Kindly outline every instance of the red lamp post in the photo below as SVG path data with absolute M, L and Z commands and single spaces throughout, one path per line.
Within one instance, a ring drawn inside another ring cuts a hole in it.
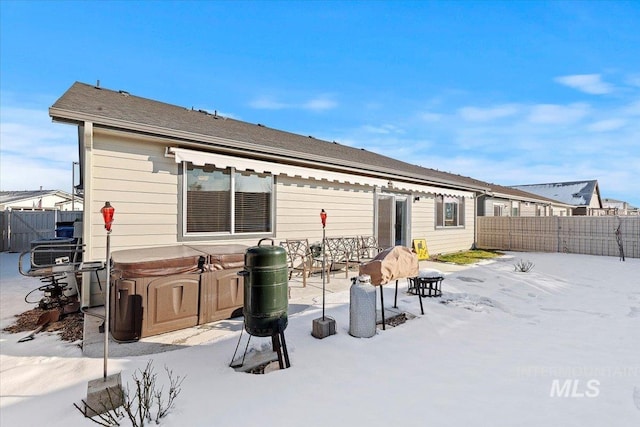
M 110 243 L 111 227 L 113 220 L 115 210 L 108 201 L 107 201 L 100 211 L 103 216 L 105 227 L 107 231 L 106 248 L 106 277 L 105 300 L 104 304 L 105 308 L 104 323 L 104 355 L 103 378 L 90 381 L 88 385 L 87 394 L 87 399 L 85 403 L 85 414 L 92 414 L 90 416 L 101 414 L 123 405 L 123 399 L 124 393 L 122 389 L 120 372 L 107 377 L 108 346 L 110 327 L 110 292 L 111 282 Z M 92 402 L 91 406 L 86 402 Z M 102 407 L 97 406 L 98 402 Z
M 325 286 L 326 264 L 325 241 L 325 231 L 327 216 L 327 214 L 324 209 L 321 209 L 320 218 L 321 216 L 321 221 L 323 229 L 322 242 L 322 268 L 323 290 L 323 299 L 322 316 L 322 320 L 325 321 Z
M 111 205 L 109 201 L 108 201 L 104 203 L 106 204 L 101 208 L 101 211 L 105 225 L 105 229 L 109 232 L 111 232 L 111 227 L 113 220 L 115 210 Z
M 315 338 L 322 339 L 336 333 L 336 323 L 334 319 L 325 315 L 325 287 L 327 270 L 326 272 L 326 241 L 325 232 L 327 217 L 326 211 L 323 208 L 320 213 L 320 217 L 322 225 L 322 302 L 322 317 L 313 320 L 312 325 L 312 334 Z
M 106 277 L 105 300 L 104 348 L 104 358 L 103 377 L 106 382 L 107 376 L 108 343 L 109 340 L 110 324 L 110 289 L 111 285 L 110 278 L 111 273 L 110 252 L 110 241 L 111 227 L 115 211 L 114 207 L 112 207 L 109 201 L 106 201 L 104 206 L 100 209 L 103 217 L 105 229 L 107 230 L 106 251 Z

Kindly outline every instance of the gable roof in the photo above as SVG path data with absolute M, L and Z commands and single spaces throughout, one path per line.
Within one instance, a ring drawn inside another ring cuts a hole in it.
M 586 181 L 578 181 L 540 184 L 534 184 L 511 186 L 514 188 L 536 194 L 574 206 L 590 206 L 594 193 L 598 199 L 598 204 L 602 206 L 600 199 L 598 184 L 597 180 L 588 180 Z
M 221 116 L 204 111 L 185 108 L 135 96 L 123 91 L 116 91 L 77 82 L 53 104 L 49 111 L 51 117 L 57 121 L 79 124 L 85 121 L 93 122 L 95 126 L 136 132 L 172 138 L 183 143 L 196 144 L 199 149 L 221 151 L 256 159 L 266 159 L 276 162 L 331 170 L 348 171 L 370 176 L 389 177 L 402 181 L 484 192 L 489 190 L 482 182 L 471 178 L 414 165 L 369 151 L 315 138 L 269 128 L 260 124 L 253 124 Z
M 15 202 L 28 201 L 34 199 L 38 199 L 45 196 L 50 195 L 57 195 L 63 198 L 67 198 L 71 199 L 71 195 L 62 191 L 58 190 L 27 190 L 23 191 L 0 191 L 0 204 L 17 203 Z

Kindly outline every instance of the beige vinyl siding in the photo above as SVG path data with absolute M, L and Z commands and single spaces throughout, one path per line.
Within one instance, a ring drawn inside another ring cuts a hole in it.
M 482 203 L 484 207 L 484 216 L 495 216 L 494 210 L 496 205 L 502 206 L 503 216 L 511 216 L 511 201 L 506 199 L 500 198 L 486 197 L 482 197 L 479 201 L 479 203 Z
M 421 195 L 420 200 L 412 203 L 412 234 L 411 239 L 426 239 L 427 243 L 427 247 L 430 255 L 441 253 L 447 253 L 470 249 L 474 242 L 474 200 L 470 192 L 465 198 L 465 227 L 435 227 L 435 199 L 433 195 L 425 196 Z
M 327 237 L 342 236 L 372 235 L 374 217 L 373 188 L 367 187 L 307 180 L 282 176 L 277 177 L 276 225 L 277 238 L 281 240 L 299 238 L 307 238 L 311 241 L 320 241 L 322 236 L 322 228 L 320 218 L 321 208 L 327 212 L 327 226 L 325 230 Z
M 462 250 L 467 250 L 471 248 L 474 242 L 474 199 L 471 197 L 465 197 L 465 227 L 448 227 L 436 228 L 433 232 L 433 236 L 430 242 L 427 238 L 427 246 L 431 254 L 456 252 Z
M 535 203 L 525 202 L 520 202 L 520 216 L 536 216 L 536 212 L 537 206 Z
M 111 240 L 112 250 L 142 247 L 171 245 L 177 243 L 178 199 L 178 165 L 170 159 L 165 157 L 163 146 L 116 135 L 104 134 L 94 131 L 92 178 L 91 224 L 92 248 L 96 254 L 104 253 L 106 243 L 104 226 L 100 211 L 105 201 L 109 201 L 115 209 L 113 228 Z
M 426 239 L 429 252 L 431 254 L 431 244 L 435 228 L 435 200 L 434 195 L 420 195 L 420 201 L 411 201 L 411 240 L 415 239 Z
M 104 253 L 106 240 L 100 209 L 108 199 L 116 210 L 112 236 L 112 250 L 140 247 L 162 246 L 178 244 L 178 195 L 179 183 L 178 166 L 173 159 L 164 156 L 164 145 L 117 135 L 95 132 L 92 154 L 92 177 L 91 226 L 92 249 L 95 259 L 100 259 Z M 322 208 L 328 212 L 326 233 L 328 237 L 341 236 L 374 235 L 374 192 L 373 187 L 280 176 L 276 178 L 275 223 L 275 243 L 290 238 L 307 238 L 311 241 L 321 240 L 322 230 L 319 215 Z M 426 238 L 430 253 L 452 252 L 469 248 L 473 242 L 474 207 L 470 192 L 465 199 L 465 227 L 456 228 L 435 228 L 434 196 L 422 196 L 419 201 L 409 200 L 412 212 L 411 238 Z M 216 244 L 234 243 L 256 245 L 256 239 L 216 240 Z

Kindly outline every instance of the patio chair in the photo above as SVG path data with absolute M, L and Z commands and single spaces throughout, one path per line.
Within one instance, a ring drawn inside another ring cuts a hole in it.
M 377 256 L 384 248 L 378 245 L 377 240 L 375 236 L 360 236 L 359 239 L 360 246 L 359 247 L 359 257 L 361 262 L 365 262 L 371 260 Z
M 303 284 L 306 288 L 306 279 L 313 273 L 322 272 L 322 256 L 314 256 L 307 239 L 287 239 L 283 244 L 287 252 L 289 267 L 289 278 L 290 280 L 294 272 L 302 275 Z M 329 272 L 329 265 L 326 265 L 325 270 Z
M 348 277 L 349 269 L 360 264 L 358 256 L 358 242 L 357 238 L 349 237 L 330 237 L 325 239 L 326 250 L 329 252 L 329 257 L 331 265 L 331 271 L 336 271 L 345 268 L 345 277 Z

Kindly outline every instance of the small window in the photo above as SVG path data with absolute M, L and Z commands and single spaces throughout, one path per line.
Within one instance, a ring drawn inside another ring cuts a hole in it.
M 230 168 L 224 169 L 218 169 L 208 166 L 201 167 L 187 164 L 185 178 L 186 182 L 185 213 L 186 234 L 230 234 L 267 233 L 272 231 L 272 211 L 273 177 L 269 175 L 252 172 L 236 172 Z
M 436 198 L 436 227 L 456 227 L 464 225 L 464 197 L 454 197 L 438 195 Z

